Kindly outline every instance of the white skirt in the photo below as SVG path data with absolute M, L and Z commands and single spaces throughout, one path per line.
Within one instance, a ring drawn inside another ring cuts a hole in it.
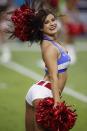
M 26 96 L 26 101 L 32 106 L 33 106 L 32 102 L 37 99 L 43 99 L 47 97 L 53 97 L 52 92 L 52 91 L 49 87 L 49 83 L 50 85 L 52 84 L 48 81 L 41 80 L 41 81 L 37 82 L 36 84 L 32 85 L 28 91 L 27 95 Z M 40 83 L 42 82 L 43 84 Z

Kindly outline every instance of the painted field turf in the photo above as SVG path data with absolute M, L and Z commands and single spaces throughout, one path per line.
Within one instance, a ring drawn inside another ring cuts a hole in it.
M 17 72 L 7 68 L 0 64 L 0 131 L 24 131 L 24 122 L 25 104 L 25 96 L 27 92 L 29 87 L 35 82 L 35 80 L 21 74 Z M 77 57 L 78 59 L 76 64 L 71 66 L 69 69 L 69 78 L 67 84 L 67 86 L 82 94 L 87 96 L 87 59 L 86 61 L 87 52 L 81 51 L 83 52 L 78 52 L 78 56 Z M 41 59 L 40 53 L 39 52 L 21 51 L 13 51 L 12 54 L 12 61 L 13 61 L 23 66 L 28 69 L 30 69 L 37 73 L 37 74 L 44 75 L 44 70 L 37 66 L 37 61 Z M 78 115 L 78 119 L 76 123 L 76 126 L 71 130 L 74 131 L 87 131 L 87 103 L 82 102 L 73 97 L 69 96 L 64 93 L 63 92 L 63 97 L 62 99 L 67 101 L 69 104 L 74 105 L 77 110 Z

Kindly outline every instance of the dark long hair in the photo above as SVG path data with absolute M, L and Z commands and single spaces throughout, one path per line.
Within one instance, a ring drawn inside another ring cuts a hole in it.
M 54 15 L 52 11 L 48 9 L 42 9 L 37 12 L 34 11 L 36 10 L 33 10 L 27 6 L 22 6 L 22 7 L 18 9 L 14 12 L 12 16 L 12 20 L 14 24 L 14 29 L 13 36 L 14 36 L 18 38 L 22 41 L 30 41 L 31 43 L 36 42 L 42 41 L 43 39 L 43 32 L 40 30 L 43 29 L 43 25 L 46 18 L 49 14 L 53 14 Z

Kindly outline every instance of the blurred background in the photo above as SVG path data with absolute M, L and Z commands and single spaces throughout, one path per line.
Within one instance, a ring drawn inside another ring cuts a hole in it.
M 32 84 L 38 80 L 42 79 L 44 74 L 44 64 L 41 59 L 40 49 L 38 43 L 34 43 L 30 48 L 29 43 L 30 42 L 22 42 L 16 38 L 17 39 L 8 39 L 10 35 L 7 31 L 8 29 L 12 28 L 11 17 L 13 11 L 17 8 L 24 4 L 24 0 L 0 0 L 0 131 L 24 131 L 25 129 L 24 124 L 25 102 L 25 96 L 29 88 Z M 65 90 L 64 90 L 62 99 L 67 101 L 69 104 L 74 105 L 77 111 L 78 117 L 76 124 L 72 131 L 87 131 L 87 113 L 86 115 L 87 107 L 87 88 L 86 90 L 87 82 L 87 28 L 87 0 L 51 0 L 51 6 L 54 11 L 58 14 L 58 19 L 60 18 L 60 22 L 61 32 L 59 35 L 59 40 L 63 42 L 65 45 L 71 57 L 71 65 L 69 69 L 69 77 L 66 86 Z M 59 15 L 59 14 L 63 14 L 62 18 Z M 36 7 L 38 0 L 35 1 L 37 1 L 35 7 Z

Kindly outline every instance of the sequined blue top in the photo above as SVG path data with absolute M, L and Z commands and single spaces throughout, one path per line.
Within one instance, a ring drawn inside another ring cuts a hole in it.
M 60 51 L 61 55 L 59 59 L 57 61 L 58 69 L 58 73 L 60 73 L 65 72 L 68 68 L 69 64 L 70 66 L 70 60 L 71 62 L 70 56 L 68 54 L 59 43 L 57 43 L 50 38 L 46 35 L 44 35 L 43 39 L 46 40 L 50 41 L 52 44 L 58 48 L 58 51 Z M 48 70 L 46 66 L 45 69 L 46 73 L 48 73 Z

